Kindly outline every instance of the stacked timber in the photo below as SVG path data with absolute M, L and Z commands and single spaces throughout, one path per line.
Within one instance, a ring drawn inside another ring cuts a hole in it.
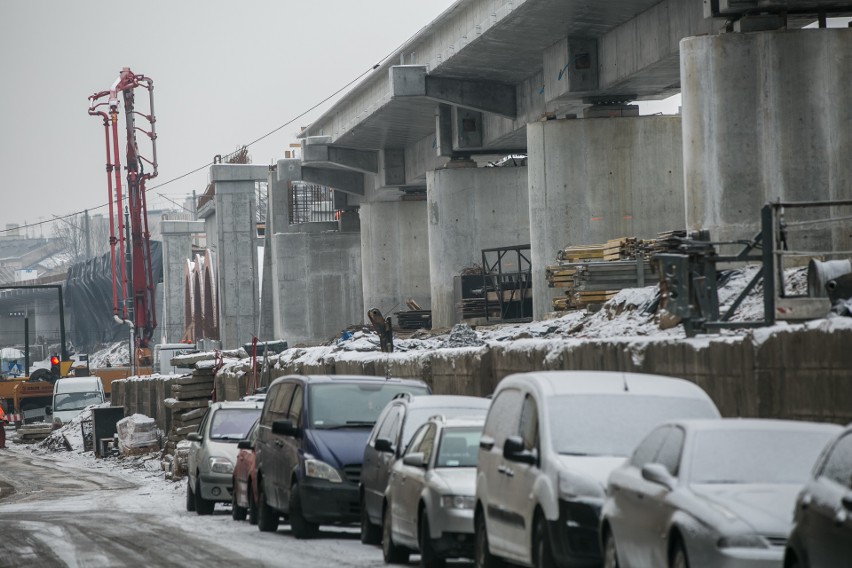
M 643 287 L 655 282 L 656 278 L 648 258 L 657 247 L 656 240 L 642 240 L 635 237 L 625 237 L 598 244 L 565 247 L 557 253 L 557 264 L 545 266 L 545 277 L 550 287 L 565 289 L 564 295 L 553 299 L 552 306 L 555 311 L 564 311 L 586 307 L 592 304 L 600 304 L 613 298 L 622 288 Z M 675 238 L 667 234 L 660 234 L 664 239 Z

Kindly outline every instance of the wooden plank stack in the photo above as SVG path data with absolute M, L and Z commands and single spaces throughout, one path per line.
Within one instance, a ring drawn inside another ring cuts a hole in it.
M 605 302 L 614 297 L 622 288 L 639 287 L 654 284 L 657 279 L 648 260 L 653 252 L 667 246 L 682 232 L 660 233 L 660 239 L 642 240 L 635 237 L 612 239 L 603 244 L 582 245 L 565 247 L 557 253 L 557 264 L 545 266 L 545 276 L 549 287 L 565 289 L 565 294 L 552 300 L 553 310 L 564 311 Z M 658 243 L 661 238 L 664 242 Z

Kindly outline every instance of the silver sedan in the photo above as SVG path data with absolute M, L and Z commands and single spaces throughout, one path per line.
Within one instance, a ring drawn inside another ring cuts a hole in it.
M 482 419 L 445 419 L 439 416 L 431 419 L 416 432 L 404 456 L 394 464 L 386 493 L 383 522 L 383 552 L 386 563 L 406 563 L 410 552 L 420 552 L 422 567 L 442 567 L 446 558 L 461 557 L 472 557 L 473 547 L 476 462 L 483 423 Z
M 785 545 L 791 527 L 795 498 L 823 448 L 840 430 L 840 426 L 802 422 L 748 419 L 674 421 L 655 429 L 637 446 L 630 460 L 610 475 L 602 517 L 601 536 L 606 568 L 667 567 L 673 568 L 702 567 L 781 567 Z

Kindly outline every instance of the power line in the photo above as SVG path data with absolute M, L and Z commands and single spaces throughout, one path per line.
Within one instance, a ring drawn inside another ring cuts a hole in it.
M 414 38 L 417 34 L 415 33 L 391 52 L 384 56 L 375 64 L 325 98 L 289 120 L 244 146 L 247 148 L 267 138 L 295 122 L 326 103 L 357 82 L 372 71 L 377 70 L 383 62 Z M 109 203 L 104 203 L 97 206 L 85 208 L 76 212 L 59 216 L 54 214 L 52 219 L 24 224 L 14 228 L 0 229 L 0 234 L 39 226 L 79 215 L 87 210 L 92 211 L 108 207 Z M 146 188 L 145 193 L 158 189 L 194 174 L 211 166 L 215 163 L 211 161 L 199 167 L 154 186 Z M 126 201 L 129 197 L 125 195 L 121 200 Z M 227 155 L 231 152 L 221 154 Z

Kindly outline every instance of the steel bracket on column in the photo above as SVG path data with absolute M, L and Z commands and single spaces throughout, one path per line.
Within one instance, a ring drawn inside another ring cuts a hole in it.
M 445 103 L 483 112 L 487 112 L 513 119 L 517 118 L 517 104 L 515 86 L 489 81 L 480 81 L 429 76 L 426 66 L 403 65 L 391 67 L 390 72 L 391 93 L 393 97 L 424 97 L 441 103 Z
M 378 174 L 378 151 L 342 147 L 329 144 L 303 144 L 302 150 L 303 154 L 302 160 L 303 164 L 332 165 L 366 173 Z
M 358 172 L 339 169 L 332 169 L 307 166 L 301 166 L 301 180 L 310 183 L 318 184 L 332 188 L 336 190 L 361 196 L 365 195 L 365 189 L 364 174 Z

